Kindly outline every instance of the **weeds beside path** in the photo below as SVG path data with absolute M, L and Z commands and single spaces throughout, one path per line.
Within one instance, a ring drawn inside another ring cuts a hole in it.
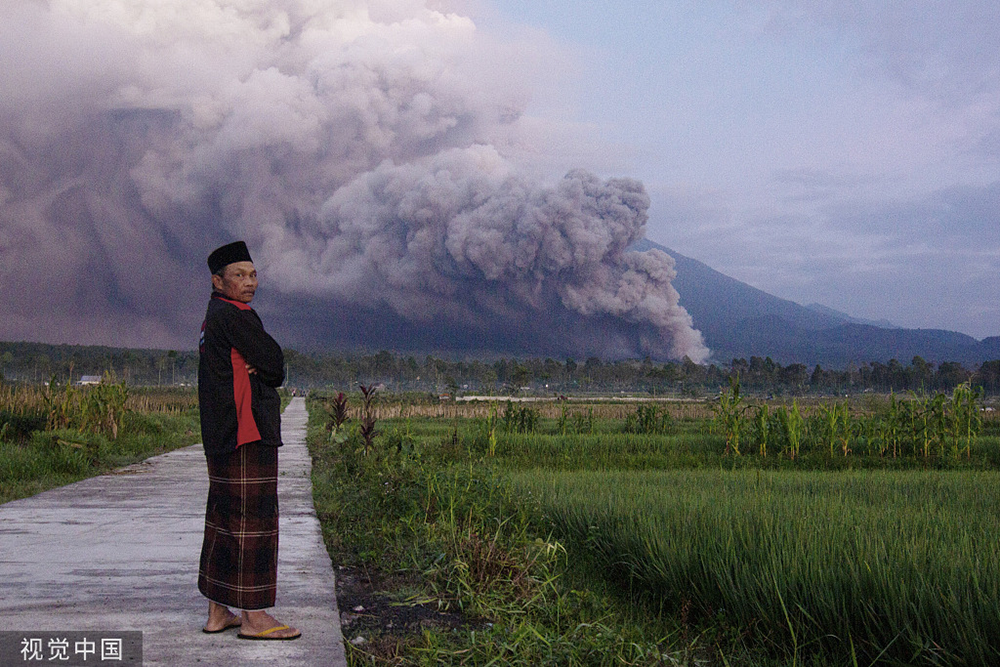
M 359 435 L 348 437 L 327 425 L 328 413 L 315 401 L 310 401 L 309 443 L 313 459 L 314 500 L 328 549 L 338 572 L 338 596 L 350 664 L 599 665 L 712 664 L 709 649 L 673 619 L 661 620 L 601 588 L 582 563 L 572 563 L 561 543 L 546 534 L 540 507 L 529 498 L 513 495 L 501 472 L 468 453 L 457 424 L 439 420 L 397 421 L 388 426 L 374 449 Z
M 155 455 L 198 442 L 200 438 L 196 395 L 193 390 L 137 390 L 111 384 L 92 388 L 74 388 L 0 387 L 0 503 L 30 496 L 46 490 L 105 473 Z

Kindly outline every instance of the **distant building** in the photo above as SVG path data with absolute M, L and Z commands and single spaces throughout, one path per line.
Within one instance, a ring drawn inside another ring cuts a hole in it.
M 97 385 L 101 383 L 102 377 L 99 375 L 83 375 L 80 379 L 76 384 L 81 385 Z

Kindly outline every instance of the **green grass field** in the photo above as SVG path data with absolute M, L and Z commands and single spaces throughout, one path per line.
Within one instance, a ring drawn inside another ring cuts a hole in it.
M 382 398 L 376 443 L 365 455 L 348 422 L 335 445 L 316 419 L 311 437 L 320 480 L 315 491 L 334 561 L 423 575 L 428 596 L 446 607 L 472 610 L 495 621 L 489 632 L 408 639 L 387 654 L 351 648 L 354 664 L 486 664 L 502 653 L 502 664 L 690 664 L 747 665 L 998 664 L 1000 566 L 990 541 L 999 531 L 993 509 L 1000 500 L 997 420 L 978 423 L 975 438 L 961 440 L 947 402 L 922 399 L 906 409 L 923 405 L 936 424 L 918 430 L 913 423 L 893 447 L 893 415 L 889 399 L 870 398 L 839 408 L 837 431 L 823 421 L 827 405 L 804 408 L 796 451 L 778 419 L 756 432 L 751 418 L 743 423 L 743 454 L 726 453 L 727 433 L 709 404 L 674 406 L 551 404 L 547 406 L 420 406 L 392 409 L 392 398 Z M 521 564 L 527 578 L 539 583 L 527 599 L 510 599 L 502 585 L 471 577 L 472 563 L 494 548 Z M 589 626 L 603 628 L 589 644 L 577 630 Z M 561 555 L 534 562 L 540 544 Z M 780 415 L 779 404 L 766 411 L 755 402 L 756 415 Z
M 719 612 L 748 624 L 761 641 L 795 657 L 820 651 L 830 655 L 854 655 L 865 664 L 884 658 L 924 664 L 997 664 L 1000 660 L 1000 564 L 993 545 L 1000 530 L 1000 472 L 902 471 L 797 472 L 704 470 L 567 472 L 536 470 L 510 476 L 517 491 L 538 499 L 562 539 L 597 562 L 600 568 L 623 588 L 639 591 L 647 604 L 673 614 L 689 602 L 708 619 Z

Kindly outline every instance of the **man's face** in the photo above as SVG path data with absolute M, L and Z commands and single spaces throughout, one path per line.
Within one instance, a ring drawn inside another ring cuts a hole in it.
M 228 299 L 248 304 L 253 300 L 258 283 L 257 273 L 252 262 L 244 261 L 230 264 L 226 266 L 221 276 L 213 274 L 212 281 L 214 289 Z

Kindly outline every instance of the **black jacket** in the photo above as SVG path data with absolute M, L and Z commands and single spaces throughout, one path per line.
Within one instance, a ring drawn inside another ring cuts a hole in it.
M 202 328 L 198 377 L 199 402 L 202 437 L 206 455 L 211 456 L 234 452 L 241 445 L 259 441 L 270 446 L 281 446 L 280 421 L 280 398 L 276 390 L 284 381 L 284 355 L 277 342 L 265 332 L 260 318 L 249 305 L 227 299 L 213 292 Z M 252 374 L 246 370 L 247 363 L 257 370 Z

